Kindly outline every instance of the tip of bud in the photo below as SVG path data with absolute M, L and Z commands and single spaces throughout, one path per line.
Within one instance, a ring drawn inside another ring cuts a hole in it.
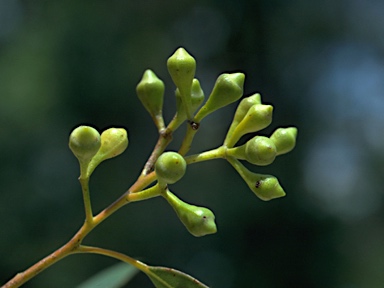
M 157 81 L 159 79 L 156 75 L 151 69 L 147 69 L 143 74 L 142 81 L 151 82 Z
M 180 47 L 176 49 L 173 55 L 174 56 L 178 58 L 182 58 L 191 57 L 189 53 L 187 52 L 185 48 L 181 47 Z
M 226 74 L 229 80 L 236 84 L 242 89 L 243 89 L 243 87 L 245 79 L 245 74 L 243 73 L 237 72 L 239 73 Z
M 296 144 L 296 140 L 298 132 L 298 129 L 295 127 L 291 127 L 287 128 L 279 128 L 271 135 L 270 139 L 275 143 L 277 150 L 278 155 L 285 154 L 293 150 Z
M 193 70 L 193 73 L 196 65 L 196 61 L 184 48 L 180 47 L 174 53 L 171 57 L 168 58 L 167 63 L 168 69 L 175 69 L 174 73 L 179 72 L 181 71 L 179 70 L 184 70 L 184 72 Z

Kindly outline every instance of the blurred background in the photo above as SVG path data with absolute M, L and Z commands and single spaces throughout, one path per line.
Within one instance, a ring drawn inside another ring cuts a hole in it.
M 298 145 L 294 151 L 278 158 L 271 166 L 251 168 L 254 172 L 276 174 L 287 193 L 287 197 L 268 202 L 257 199 L 229 164 L 221 159 L 189 166 L 184 180 L 172 186 L 172 191 L 187 202 L 208 207 L 216 213 L 218 234 L 199 238 L 192 237 L 182 225 L 167 202 L 159 198 L 127 206 L 102 224 L 86 238 L 85 243 L 117 250 L 150 264 L 172 267 L 189 273 L 212 287 L 228 288 L 243 287 L 381 287 L 384 282 L 384 215 L 383 198 L 384 132 L 384 2 L 379 0 L 294 1 L 268 0 L 154 1 L 32 1 L 0 0 L 0 226 L 0 284 L 25 269 L 69 240 L 84 221 L 82 198 L 77 178 L 79 174 L 77 161 L 66 146 L 71 129 L 81 124 L 90 124 L 101 131 L 112 126 L 125 127 L 129 132 L 130 143 L 126 152 L 117 158 L 104 163 L 95 171 L 91 183 L 92 202 L 97 213 L 124 192 L 137 177 L 157 138 L 155 126 L 135 95 L 135 88 L 145 69 L 150 68 L 166 83 L 165 117 L 168 122 L 174 114 L 174 88 L 166 69 L 166 60 L 181 45 L 197 59 L 197 76 L 208 96 L 218 74 L 242 71 L 246 74 L 245 96 L 260 91 L 263 102 L 274 105 L 274 121 L 261 135 L 269 135 L 278 127 L 297 126 L 299 130 Z M 78 255 L 68 257 L 29 282 L 25 287 L 74 287 L 100 270 L 114 264 L 115 260 L 96 255 Z M 236 107 L 232 104 L 204 119 L 191 153 L 215 148 L 222 143 Z M 153 287 L 144 274 L 139 274 L 128 287 Z M 182 127 L 169 149 L 177 149 L 184 131 Z

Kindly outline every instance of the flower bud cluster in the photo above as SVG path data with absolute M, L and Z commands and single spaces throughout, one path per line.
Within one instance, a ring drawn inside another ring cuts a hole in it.
M 111 128 L 103 131 L 101 135 L 99 133 L 96 129 L 88 126 L 80 126 L 74 129 L 69 138 L 69 147 L 80 163 L 81 176 L 79 177 L 87 178 L 91 175 L 94 169 L 103 161 L 117 156 L 124 152 L 128 145 L 128 138 L 126 130 L 122 128 Z
M 293 127 L 285 128 L 279 128 L 269 137 L 256 135 L 241 146 L 234 147 L 241 137 L 247 134 L 259 131 L 267 127 L 272 121 L 273 106 L 262 104 L 260 94 L 255 94 L 245 98 L 239 104 L 230 127 L 227 133 L 223 146 L 226 147 L 226 156 L 228 160 L 235 168 L 245 181 L 253 192 L 261 199 L 268 200 L 284 196 L 285 194 L 277 180 L 274 176 L 257 174 L 250 171 L 237 160 L 244 160 L 252 164 L 260 166 L 265 166 L 273 163 L 276 157 L 289 152 L 295 147 L 297 134 L 297 128 Z
M 294 147 L 296 143 L 297 132 L 297 128 L 293 127 L 285 128 L 278 128 L 270 137 L 260 136 L 256 136 L 249 140 L 243 145 L 237 147 L 233 147 L 243 135 L 259 131 L 267 127 L 272 121 L 273 106 L 269 105 L 265 105 L 261 103 L 260 94 L 255 94 L 242 100 L 239 105 L 236 111 L 231 125 L 228 131 L 223 145 L 228 148 L 227 155 L 241 160 L 245 160 L 253 164 L 261 166 L 269 165 L 275 160 L 276 156 L 290 152 Z
M 273 106 L 262 103 L 260 94 L 256 93 L 242 99 L 237 108 L 222 146 L 217 149 L 209 151 L 214 153 L 203 153 L 190 156 L 185 156 L 189 150 L 194 136 L 203 118 L 215 111 L 240 99 L 243 95 L 243 89 L 245 77 L 244 73 L 226 73 L 219 75 L 205 103 L 205 96 L 198 79 L 195 78 L 196 66 L 196 60 L 183 48 L 179 48 L 167 60 L 168 71 L 175 86 L 176 114 L 166 127 L 163 117 L 164 83 L 152 70 L 146 70 L 136 88 L 136 92 L 139 99 L 152 118 L 159 132 L 160 138 L 139 180 L 152 173 L 152 180 L 157 180 L 157 184 L 145 190 L 132 192 L 130 200 L 145 199 L 155 196 L 162 195 L 173 208 L 181 221 L 191 234 L 198 237 L 216 232 L 215 215 L 208 208 L 191 205 L 181 200 L 168 189 L 168 185 L 178 182 L 186 173 L 187 164 L 193 158 L 185 159 L 193 156 L 195 162 L 221 157 L 226 158 L 243 179 L 254 194 L 263 200 L 269 200 L 286 195 L 275 176 L 258 174 L 247 169 L 240 161 L 244 160 L 253 165 L 264 166 L 272 164 L 277 156 L 290 152 L 296 144 L 297 131 L 296 127 L 279 128 L 269 137 L 256 135 L 241 146 L 235 146 L 244 135 L 257 132 L 269 126 L 272 121 Z M 81 170 L 81 177 L 85 178 L 89 177 L 95 168 L 103 161 L 121 154 L 128 147 L 128 139 L 127 132 L 123 129 L 113 128 L 105 130 L 101 135 L 92 127 L 80 126 L 71 133 L 69 144 L 70 148 L 79 161 Z M 184 140 L 178 152 L 164 152 L 174 132 L 184 121 L 188 121 L 190 125 L 187 130 Z

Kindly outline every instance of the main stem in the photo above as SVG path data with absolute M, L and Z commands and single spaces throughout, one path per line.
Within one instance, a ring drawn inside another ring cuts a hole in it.
M 75 253 L 86 253 L 86 249 L 81 244 L 84 238 L 98 225 L 123 206 L 129 203 L 154 197 L 159 195 L 156 189 L 149 189 L 143 193 L 134 193 L 142 190 L 153 182 L 156 178 L 156 174 L 152 171 L 154 163 L 167 146 L 172 140 L 172 134 L 173 130 L 169 128 L 165 128 L 160 130 L 158 141 L 140 176 L 137 180 L 123 195 L 97 215 L 93 216 L 89 195 L 88 178 L 79 177 L 80 182 L 82 187 L 86 218 L 83 225 L 73 237 L 73 238 L 64 245 L 23 272 L 17 274 L 0 288 L 15 288 L 19 287 L 49 267 L 65 257 Z M 83 247 L 80 252 L 79 247 Z
M 69 242 L 68 242 L 60 248 L 55 251 L 32 266 L 23 272 L 19 273 L 2 287 L 3 288 L 14 288 L 19 287 L 49 267 L 65 257 L 74 253 L 81 243 L 82 239 L 93 229 L 85 223 Z
M 155 177 L 154 173 L 150 173 L 145 177 L 141 177 L 132 185 L 130 189 L 126 192 L 118 199 L 102 211 L 96 216 L 92 217 L 92 221 L 86 220 L 82 226 L 72 238 L 72 239 L 55 251 L 24 271 L 17 274 L 0 288 L 15 288 L 19 287 L 33 278 L 46 269 L 67 256 L 80 252 L 85 253 L 85 250 L 79 251 L 79 249 L 84 238 L 98 225 L 123 206 L 129 203 L 146 199 L 147 195 L 143 193 L 143 199 L 140 199 L 140 193 L 133 193 L 139 191 L 154 181 Z

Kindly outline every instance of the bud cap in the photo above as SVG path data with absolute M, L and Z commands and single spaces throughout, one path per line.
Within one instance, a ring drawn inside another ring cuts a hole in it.
M 99 149 L 101 145 L 101 140 L 99 132 L 95 129 L 91 127 L 87 126 L 80 126 L 75 129 L 71 132 L 69 139 L 69 146 L 74 155 L 77 157 L 80 162 L 89 162 Z
M 176 152 L 165 152 L 160 155 L 155 164 L 155 170 L 158 180 L 170 184 L 176 183 L 178 181 L 183 177 L 186 171 L 187 164 L 183 156 Z
M 297 132 L 298 131 L 296 127 L 290 127 L 288 128 L 279 128 L 272 134 L 270 138 L 274 143 L 276 147 L 278 155 L 285 154 L 293 150 L 296 144 Z
M 261 166 L 265 166 L 271 164 L 275 159 L 277 155 L 276 147 L 273 141 L 267 137 L 261 136 L 256 136 L 251 139 L 245 144 L 245 156 L 247 161 L 253 164 Z

